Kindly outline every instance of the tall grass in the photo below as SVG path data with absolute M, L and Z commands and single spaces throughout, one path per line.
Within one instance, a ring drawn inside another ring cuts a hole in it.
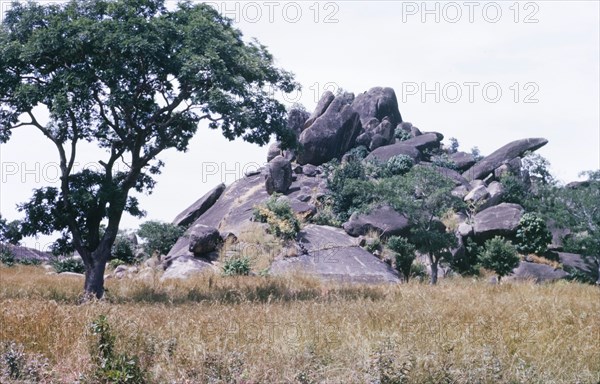
M 40 382 L 72 383 L 86 380 L 95 369 L 90 350 L 94 342 L 89 325 L 104 314 L 114 335 L 116 352 L 136 357 L 151 383 L 577 383 L 599 383 L 600 375 L 600 293 L 597 287 L 572 283 L 537 285 L 527 283 L 494 285 L 471 279 L 446 279 L 437 287 L 416 283 L 376 286 L 344 286 L 322 283 L 305 276 L 271 277 L 225 277 L 207 274 L 184 281 L 134 280 L 107 280 L 107 300 L 77 305 L 82 283 L 78 278 L 47 275 L 40 267 L 0 268 L 0 360 L 0 382 L 20 382 L 7 374 L 7 356 L 17 347 L 39 371 Z M 47 364 L 34 364 L 47 358 Z

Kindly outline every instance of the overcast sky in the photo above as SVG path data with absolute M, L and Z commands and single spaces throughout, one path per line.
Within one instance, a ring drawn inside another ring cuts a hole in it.
M 446 138 L 456 137 L 465 151 L 477 145 L 484 155 L 511 141 L 528 137 L 546 137 L 550 143 L 538 152 L 550 160 L 554 174 L 563 181 L 575 180 L 580 171 L 600 168 L 599 74 L 600 40 L 598 1 L 472 2 L 395 2 L 391 1 L 299 2 L 217 2 L 211 3 L 236 22 L 247 38 L 254 37 L 269 48 L 279 66 L 293 72 L 304 89 L 297 95 L 275 95 L 287 103 L 300 102 L 312 111 L 323 90 L 341 88 L 358 94 L 374 86 L 389 86 L 396 90 L 402 117 L 424 131 L 440 131 Z M 229 183 L 242 176 L 244 171 L 265 163 L 266 148 L 239 142 L 229 142 L 217 133 L 202 126 L 185 154 L 170 150 L 160 157 L 166 164 L 153 195 L 140 197 L 141 205 L 148 213 L 147 219 L 170 221 L 182 210 L 221 181 Z M 15 132 L 11 141 L 0 148 L 0 212 L 8 219 L 20 218 L 15 205 L 26 200 L 33 190 L 57 181 L 56 152 L 48 141 L 35 130 L 20 129 Z M 91 148 L 86 148 L 80 161 L 79 168 L 92 167 L 101 157 Z M 140 221 L 125 215 L 121 228 L 136 228 Z M 42 237 L 37 245 L 31 239 L 26 245 L 43 248 L 46 239 Z M 1 9 L 6 9 L 8 2 L 0 1 Z

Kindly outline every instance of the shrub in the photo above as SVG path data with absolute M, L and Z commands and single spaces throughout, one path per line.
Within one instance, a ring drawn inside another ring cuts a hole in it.
M 413 138 L 412 137 L 411 133 L 403 129 L 401 125 L 398 125 L 395 129 L 395 138 L 400 141 L 405 141 L 411 138 Z
M 119 354 L 115 352 L 115 337 L 112 333 L 106 317 L 102 315 L 91 323 L 90 327 L 91 333 L 96 339 L 90 346 L 90 354 L 93 362 L 96 366 L 96 370 L 94 373 L 94 382 L 111 383 L 124 383 L 141 384 L 147 382 L 143 371 L 140 366 L 138 356 L 129 356 L 126 354 Z
M 14 255 L 12 251 L 8 246 L 0 244 L 0 263 L 1 263 L 9 267 L 14 265 L 15 264 L 15 260 Z
M 457 168 L 456 163 L 450 159 L 448 155 L 446 154 L 440 154 L 442 155 L 434 156 L 432 159 L 432 163 L 437 166 L 449 169 L 456 170 Z
M 346 153 L 348 155 L 350 159 L 355 160 L 362 160 L 367 156 L 369 152 L 367 148 L 366 147 L 361 145 L 353 148 Z
M 137 234 L 140 238 L 144 239 L 144 250 L 148 255 L 152 255 L 155 251 L 161 254 L 167 254 L 180 237 L 184 234 L 184 228 L 177 226 L 173 224 L 156 221 L 148 221 L 141 224 Z
M 377 238 L 372 238 L 367 240 L 364 246 L 364 249 L 370 253 L 374 254 L 375 252 L 380 250 L 381 246 L 381 241 L 380 239 L 376 237 Z
M 49 370 L 48 360 L 41 355 L 35 354 L 29 354 L 24 351 L 23 345 L 12 342 L 4 342 L 0 344 L 0 382 L 7 383 L 36 383 L 47 382 Z
M 458 150 L 460 145 L 457 139 L 453 137 L 449 138 L 449 144 L 448 153 L 453 154 L 451 153 L 456 153 Z
M 116 238 L 114 243 L 112 247 L 111 254 L 112 259 L 117 259 L 122 261 L 127 264 L 132 264 L 137 261 L 134 254 L 134 246 L 125 234 L 119 234 Z
M 294 239 L 299 231 L 300 229 L 300 223 L 291 208 L 288 201 L 277 194 L 273 194 L 265 203 L 254 208 L 254 219 L 257 221 L 268 224 L 270 233 L 282 239 Z
M 405 173 L 409 172 L 413 165 L 413 161 L 410 156 L 404 155 L 397 155 L 392 157 L 387 161 L 386 166 L 386 173 L 390 176 L 407 174 Z
M 464 254 L 455 257 L 450 261 L 450 265 L 453 270 L 460 274 L 464 276 L 474 275 L 478 275 L 479 273 L 478 256 L 480 252 L 480 248 L 474 240 L 469 237 L 464 244 Z
M 250 257 L 244 256 L 242 257 L 232 257 L 226 260 L 223 264 L 222 268 L 224 276 L 245 276 L 249 275 L 251 268 L 251 262 Z
M 523 205 L 525 205 L 529 193 L 528 188 L 523 181 L 519 178 L 513 175 L 509 174 L 504 174 L 500 177 L 500 181 L 504 189 L 502 200 L 507 203 L 513 203 Z
M 61 258 L 57 257 L 50 261 L 52 266 L 56 271 L 58 273 L 66 272 L 81 273 L 85 273 L 85 268 L 83 263 L 80 258 L 71 257 Z
M 482 266 L 487 269 L 492 270 L 498 275 L 498 281 L 502 277 L 510 273 L 514 268 L 518 266 L 520 260 L 516 249 L 512 244 L 512 243 L 499 236 L 496 236 L 492 239 L 486 241 L 484 249 L 479 255 L 479 260 Z
M 408 282 L 410 275 L 412 265 L 416 255 L 415 250 L 416 252 L 415 246 L 409 242 L 406 238 L 398 236 L 391 236 L 387 242 L 387 247 L 394 252 L 395 266 L 397 270 L 404 278 L 406 282 Z
M 533 253 L 540 255 L 547 251 L 547 246 L 552 240 L 552 236 L 547 228 L 545 221 L 533 213 L 526 213 L 521 218 L 517 230 L 516 238 L 517 240 L 516 246 L 519 251 L 525 253 Z

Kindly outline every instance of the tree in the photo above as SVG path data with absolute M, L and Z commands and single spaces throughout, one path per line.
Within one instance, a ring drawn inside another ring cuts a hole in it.
M 412 226 L 410 240 L 417 248 L 421 252 L 427 255 L 431 268 L 431 284 L 437 284 L 439 262 L 450 255 L 450 249 L 456 245 L 456 237 L 453 232 L 447 230 L 439 218 L 450 209 L 457 210 L 464 205 L 462 201 L 451 193 L 455 183 L 436 170 L 426 166 L 417 166 L 405 175 L 382 180 L 380 184 L 378 194 L 396 210 L 407 215 Z
M 544 220 L 534 213 L 525 213 L 521 218 L 518 226 L 516 236 L 517 242 L 516 247 L 520 252 L 529 253 L 534 253 L 538 255 L 544 254 L 548 250 L 548 245 L 552 240 L 552 236 L 548 229 Z
M 20 221 L 16 220 L 9 222 L 2 218 L 0 213 L 0 243 L 9 243 L 14 245 L 18 245 L 23 237 L 21 233 L 21 225 Z
M 61 233 L 57 248 L 78 250 L 86 267 L 84 290 L 87 297 L 102 297 L 104 290 L 104 272 L 124 211 L 138 218 L 145 215 L 131 191 L 151 193 L 163 163 L 158 157 L 166 149 L 185 151 L 200 122 L 205 121 L 211 129 L 221 129 L 226 139 L 242 138 L 251 143 L 266 144 L 273 134 L 285 144 L 291 144 L 296 137 L 285 125 L 285 107 L 272 97 L 273 91 L 290 92 L 298 88 L 291 74 L 274 66 L 272 57 L 265 47 L 256 42 L 245 42 L 240 31 L 232 27 L 232 22 L 206 4 L 180 3 L 174 11 L 167 10 L 163 0 L 73 0 L 66 4 L 41 6 L 34 3 L 16 4 L 6 15 L 0 31 L 0 142 L 7 142 L 15 129 L 33 128 L 42 133 L 57 150 L 60 167 L 60 186 L 35 189 L 31 200 L 18 207 L 26 214 L 21 229 L 24 235 Z M 77 155 L 86 141 L 103 150 L 106 156 L 97 170 L 75 171 Z M 40 108 L 50 115 L 45 125 L 39 114 Z M 100 224 L 105 222 L 106 230 L 100 235 Z M 124 167 L 115 166 L 119 160 Z
M 155 251 L 160 255 L 166 255 L 176 242 L 185 233 L 184 229 L 176 225 L 169 223 L 165 223 L 157 221 L 148 221 L 141 224 L 136 234 L 145 240 L 144 249 L 147 254 L 152 255 Z
M 394 254 L 395 266 L 398 272 L 401 273 L 404 278 L 405 282 L 409 281 L 412 264 L 416 257 L 415 246 L 409 242 L 406 238 L 398 236 L 391 236 L 387 242 L 387 246 Z
M 495 236 L 495 237 L 485 242 L 484 250 L 479 255 L 479 261 L 484 268 L 492 270 L 498 275 L 498 282 L 504 276 L 508 275 L 515 268 L 519 265 L 520 259 L 515 248 L 512 243 L 499 236 Z

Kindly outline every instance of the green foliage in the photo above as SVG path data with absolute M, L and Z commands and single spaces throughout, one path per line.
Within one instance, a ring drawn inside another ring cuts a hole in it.
M 291 73 L 275 67 L 273 57 L 263 45 L 245 38 L 232 22 L 208 4 L 181 1 L 176 7 L 166 8 L 164 0 L 73 1 L 63 4 L 40 5 L 35 2 L 14 4 L 6 14 L 0 36 L 0 143 L 8 142 L 13 130 L 31 128 L 43 134 L 60 155 L 62 183 L 57 187 L 43 187 L 35 190 L 31 199 L 18 207 L 26 215 L 21 227 L 23 235 L 62 233 L 55 250 L 60 253 L 72 252 L 74 245 L 85 260 L 106 263 L 124 211 L 141 218 L 144 213 L 129 192 L 151 193 L 164 163 L 157 158 L 165 150 L 185 151 L 201 122 L 206 121 L 210 129 L 219 129 L 227 139 L 241 138 L 247 142 L 265 144 L 274 136 L 286 146 L 294 146 L 296 139 L 286 122 L 286 107 L 272 95 L 300 89 Z M 80 155 L 77 150 L 84 141 L 103 150 L 105 155 L 96 168 L 77 171 L 75 165 Z M 100 225 L 107 222 L 104 234 L 100 236 Z M 116 167 L 121 158 L 128 167 Z
M 455 153 L 458 151 L 459 147 L 459 143 L 457 139 L 453 137 L 452 136 L 449 140 L 450 145 L 448 151 L 450 154 Z
M 516 240 L 517 238 L 516 247 L 521 253 L 534 253 L 538 255 L 541 255 L 547 251 L 547 247 L 552 240 L 552 236 L 548 229 L 544 220 L 534 213 L 525 213 L 521 218 L 517 229 Z
M 382 244 L 380 239 L 378 238 L 374 238 L 372 239 L 368 239 L 365 244 L 364 249 L 370 253 L 374 254 L 375 252 L 380 250 Z
M 432 157 L 432 163 L 437 166 L 454 170 L 458 169 L 457 168 L 456 163 L 450 159 L 448 155 L 444 153 L 440 155 Z
M 56 257 L 51 260 L 51 266 L 55 269 L 57 273 L 67 272 L 80 273 L 84 273 L 85 269 L 84 265 L 80 258 L 70 257 Z
M 278 194 L 273 194 L 265 203 L 254 208 L 253 216 L 256 221 L 269 224 L 269 232 L 278 237 L 284 239 L 294 239 L 297 235 L 300 229 L 300 222 L 292 210 L 287 200 Z
M 121 261 L 126 264 L 133 264 L 137 261 L 134 254 L 134 246 L 128 238 L 126 234 L 120 233 L 116 238 L 114 243 L 112 247 L 111 254 L 112 259 L 117 259 Z
M 400 141 L 405 141 L 411 138 L 412 138 L 411 132 L 409 132 L 403 129 L 402 128 L 401 126 L 397 126 L 395 129 L 394 135 L 397 140 Z
M 471 152 L 470 152 L 476 162 L 477 162 L 483 159 L 485 157 L 483 156 L 482 156 L 480 151 L 478 147 L 476 146 L 471 149 Z
M 9 247 L 3 244 L 0 244 L 0 263 L 4 264 L 4 265 L 9 267 L 14 265 L 16 263 L 13 252 L 12 251 Z
M 480 252 L 480 246 L 470 237 L 466 239 L 464 246 L 465 250 L 464 254 L 459 257 L 456 257 L 451 260 L 450 264 L 453 270 L 462 275 L 466 276 L 479 274 L 478 261 L 478 256 Z
M 539 181 L 542 184 L 554 184 L 555 180 L 549 170 L 550 166 L 550 162 L 545 158 L 537 153 L 531 152 L 525 155 L 522 159 L 522 170 L 527 172 L 528 175 L 535 180 Z
M 526 205 L 529 197 L 529 189 L 527 185 L 523 182 L 521 178 L 511 174 L 505 173 L 500 177 L 500 181 L 504 189 L 502 197 L 503 202 L 510 203 L 518 204 L 524 206 Z
M 0 345 L 0 382 L 5 383 L 43 383 L 48 382 L 49 361 L 41 355 L 36 354 L 26 353 L 23 345 L 12 342 L 2 342 Z
M 331 196 L 326 196 L 326 197 L 317 202 L 316 208 L 317 210 L 316 214 L 309 219 L 311 223 L 319 225 L 324 225 L 336 227 L 340 227 L 342 223 L 337 217 L 333 209 L 333 200 Z
M 21 222 L 17 220 L 12 221 L 7 223 L 2 217 L 0 213 L 0 243 L 10 243 L 8 244 L 18 245 L 23 236 L 21 232 Z
M 387 242 L 387 246 L 394 254 L 395 267 L 399 273 L 403 276 L 406 282 L 408 282 L 410 275 L 413 262 L 416 257 L 416 250 L 414 245 L 409 242 L 406 238 L 398 236 L 391 236 Z
M 368 149 L 364 146 L 361 145 L 353 148 L 346 153 L 350 159 L 359 161 L 364 159 L 368 154 L 369 153 Z
M 222 272 L 224 276 L 245 276 L 249 275 L 251 268 L 251 262 L 250 257 L 244 256 L 242 257 L 233 257 L 229 258 L 223 263 Z
M 139 360 L 137 356 L 129 356 L 123 353 L 117 353 L 115 350 L 115 336 L 112 334 L 109 323 L 104 315 L 101 315 L 90 324 L 90 331 L 94 339 L 90 346 L 90 354 L 92 361 L 96 366 L 96 370 L 93 374 L 95 380 L 103 383 L 126 384 L 124 383 L 138 384 L 142 384 L 147 382 L 144 372 L 140 366 Z
M 373 192 L 373 183 L 367 177 L 364 164 L 356 160 L 351 160 L 343 164 L 339 165 L 335 163 L 331 163 L 328 173 L 328 188 L 330 192 L 332 200 L 332 208 L 337 217 L 340 222 L 346 221 L 352 213 L 366 209 L 375 199 Z
M 520 260 L 516 249 L 511 242 L 499 236 L 497 236 L 485 242 L 484 248 L 479 255 L 479 260 L 482 266 L 487 269 L 492 270 L 498 275 L 499 279 L 504 276 L 512 272 L 512 270 L 518 266 Z
M 184 234 L 185 230 L 182 228 L 173 224 L 156 221 L 148 221 L 141 224 L 137 234 L 141 238 L 145 240 L 144 249 L 149 256 L 156 252 L 163 255 L 167 254 L 180 237 Z
M 392 157 L 387 161 L 385 169 L 386 176 L 390 177 L 393 176 L 406 174 L 413 166 L 413 162 L 412 158 L 406 155 L 397 155 Z

